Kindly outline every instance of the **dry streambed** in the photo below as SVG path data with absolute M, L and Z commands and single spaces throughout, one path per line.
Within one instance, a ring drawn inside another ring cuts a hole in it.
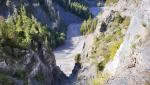
M 54 50 L 55 58 L 56 58 L 56 62 L 57 66 L 59 66 L 62 71 L 68 76 L 72 73 L 72 68 L 73 70 L 75 62 L 74 59 L 75 55 L 82 52 L 83 45 L 84 45 L 85 38 L 86 37 L 82 36 L 81 37 L 80 30 L 81 23 L 73 23 L 69 25 L 68 28 L 67 34 L 67 38 L 64 45 L 59 47 L 58 48 Z M 91 7 L 90 10 L 94 16 L 97 16 L 99 11 L 101 10 L 97 7 Z

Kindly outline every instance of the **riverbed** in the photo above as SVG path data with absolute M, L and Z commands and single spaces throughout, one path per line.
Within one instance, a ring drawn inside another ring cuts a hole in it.
M 59 47 L 54 50 L 55 58 L 56 58 L 56 62 L 57 66 L 59 66 L 62 71 L 68 76 L 72 73 L 72 70 L 74 67 L 75 62 L 74 59 L 76 55 L 77 54 L 82 52 L 82 49 L 84 44 L 85 36 L 82 36 L 80 32 L 80 27 L 82 22 L 80 20 L 79 22 L 75 22 L 68 25 L 67 36 L 67 38 L 64 45 Z M 100 8 L 96 7 L 92 7 L 91 6 L 90 11 L 95 17 L 99 14 Z M 67 17 L 70 18 L 72 17 Z

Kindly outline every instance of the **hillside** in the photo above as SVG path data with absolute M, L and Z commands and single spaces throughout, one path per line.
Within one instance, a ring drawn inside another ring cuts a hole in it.
M 97 17 L 99 17 L 97 26 L 95 32 L 91 35 L 87 36 L 87 40 L 85 42 L 85 48 L 83 49 L 83 53 L 81 53 L 81 58 L 83 66 L 78 76 L 79 76 L 77 84 L 85 85 L 89 84 L 90 85 L 104 85 L 102 84 L 111 85 L 148 85 L 150 84 L 149 67 L 149 35 L 149 19 L 150 17 L 148 17 L 149 13 L 150 2 L 147 0 L 125 0 L 120 0 L 113 5 L 113 4 L 109 4 L 106 9 L 102 14 Z M 91 44 L 89 41 L 90 38 Z
M 150 17 L 150 0 L 0 0 L 0 85 L 150 85 Z

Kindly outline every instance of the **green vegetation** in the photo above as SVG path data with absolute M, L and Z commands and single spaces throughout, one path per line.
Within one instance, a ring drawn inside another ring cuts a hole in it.
M 83 35 L 86 35 L 95 31 L 97 24 L 97 19 L 95 18 L 96 19 L 92 19 L 90 16 L 89 19 L 84 21 L 83 22 L 81 26 L 80 31 Z
M 138 34 L 137 34 L 135 37 L 135 39 L 138 39 L 142 36 Z
M 14 81 L 7 76 L 7 75 L 0 73 L 0 85 L 16 85 L 12 82 Z
M 48 36 L 50 37 L 47 38 L 50 46 L 51 48 L 55 48 L 63 44 L 64 44 L 64 43 L 66 36 L 65 32 L 61 32 L 59 31 L 57 32 L 53 30 L 49 30 L 48 32 Z
M 124 22 L 123 20 L 123 25 L 127 27 L 126 28 L 129 26 L 130 22 L 130 18 L 129 17 L 125 17 Z
M 91 12 L 90 14 L 87 4 L 83 1 L 85 0 L 54 0 L 52 1 L 56 2 L 66 10 L 67 10 L 75 14 L 81 18 L 84 19 L 86 19 L 90 16 L 92 16 Z
M 107 81 L 105 80 L 108 80 L 109 76 L 109 74 L 100 72 L 99 71 L 96 77 L 96 79 L 95 77 L 92 81 L 93 85 L 105 85 L 103 84 Z
M 79 54 L 78 53 L 75 57 L 75 61 L 76 63 L 80 63 L 81 59 L 81 55 Z
M 104 68 L 107 63 L 114 58 L 115 55 L 120 46 L 123 41 L 124 35 L 122 32 L 122 30 L 126 30 L 127 29 L 130 22 L 130 18 L 126 17 L 122 17 L 118 12 L 115 16 L 114 20 L 108 25 L 110 25 L 106 32 L 101 34 L 100 36 L 96 37 L 94 41 L 95 43 L 94 42 L 95 46 L 94 49 L 92 51 L 92 56 L 90 57 L 99 57 L 99 56 L 103 58 L 103 61 L 97 63 L 97 67 L 98 71 L 103 71 Z
M 60 45 L 63 44 L 63 43 L 65 39 L 65 33 L 63 32 L 51 30 L 49 30 L 44 26 L 36 21 L 37 20 L 30 19 L 30 18 L 26 16 L 26 12 L 24 7 L 21 7 L 19 11 L 18 12 L 17 16 L 13 16 L 8 19 L 7 21 L 1 20 L 0 23 L 0 53 L 1 57 L 7 58 L 6 57 L 6 56 L 13 59 L 9 59 L 12 61 L 18 59 L 24 55 L 26 51 L 21 51 L 24 50 L 28 50 L 30 47 L 31 46 L 33 47 L 32 42 L 33 41 L 48 41 L 47 43 L 51 48 L 55 48 L 55 47 Z M 32 50 L 36 50 L 33 48 L 32 48 Z
M 113 25 L 117 26 L 122 23 L 123 23 L 124 18 L 119 14 L 119 11 L 118 13 L 117 11 L 116 16 L 113 21 Z
M 118 40 L 116 38 L 113 40 L 109 42 L 106 42 L 104 37 L 104 39 L 102 39 L 105 41 L 103 42 L 101 41 L 99 45 L 96 49 L 96 53 L 93 54 L 93 56 L 103 56 L 104 60 L 102 64 L 102 62 L 99 63 L 98 68 L 101 69 L 101 70 L 98 71 L 104 70 L 103 69 L 99 68 L 101 64 L 101 68 L 103 64 L 104 67 L 106 63 L 107 63 L 114 58 L 115 55 L 120 46 L 123 41 L 123 38 L 122 38 Z M 106 43 L 108 44 L 103 44 Z
M 111 5 L 116 3 L 120 0 L 106 0 L 105 4 L 106 2 L 106 5 Z
M 27 83 L 27 74 L 25 70 L 18 69 L 16 70 L 10 69 L 12 70 L 7 71 L 9 70 L 0 70 L 0 85 L 15 85 L 14 81 L 15 83 L 15 80 L 13 79 L 21 80 L 25 83 L 23 84 Z
M 37 81 L 43 82 L 44 81 L 44 77 L 42 73 L 40 73 L 36 75 L 35 78 Z
M 113 42 L 113 44 L 109 46 L 110 54 L 109 60 L 112 60 L 114 57 L 116 53 L 123 41 L 123 37 L 121 40 Z
M 142 22 L 142 26 L 144 27 L 148 27 L 146 25 L 146 23 Z
M 137 48 L 136 47 L 136 44 L 134 44 L 130 47 L 133 49 Z
M 105 38 L 105 42 L 108 43 L 114 40 L 115 38 L 115 36 L 113 35 L 107 35 Z
M 16 70 L 14 74 L 13 73 L 13 77 L 18 78 L 16 79 L 27 80 L 27 73 L 23 70 Z
M 116 13 L 114 17 L 114 20 L 110 23 L 108 24 L 107 29 L 107 30 L 99 35 L 100 36 L 95 37 L 94 42 L 94 46 L 91 53 L 92 54 L 91 57 L 93 59 L 100 59 L 97 57 L 100 57 L 101 61 L 97 60 L 93 60 L 94 63 L 97 69 L 97 75 L 93 80 L 93 85 L 102 85 L 104 84 L 106 80 L 108 80 L 110 73 L 109 75 L 104 72 L 103 71 L 105 67 L 105 66 L 109 61 L 113 60 L 114 56 L 115 56 L 117 51 L 120 47 L 121 43 L 122 44 L 124 37 L 124 33 L 123 31 L 127 29 L 130 23 L 130 18 L 128 17 L 123 17 L 118 13 Z
M 99 71 L 103 71 L 103 70 L 105 66 L 105 62 L 103 61 L 99 63 L 98 64 L 97 66 Z
M 118 11 L 116 14 L 116 15 L 115 19 L 113 21 L 113 25 L 117 27 L 123 27 L 123 28 L 127 29 L 130 23 L 130 18 L 128 17 L 122 17 Z M 121 25 L 122 25 L 123 26 L 121 26 Z

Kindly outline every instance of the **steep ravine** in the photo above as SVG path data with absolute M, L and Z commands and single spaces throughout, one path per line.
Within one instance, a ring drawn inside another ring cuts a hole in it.
M 55 55 L 55 57 L 53 54 L 49 46 L 48 47 L 47 38 L 43 38 L 46 40 L 37 40 L 32 39 L 31 41 L 32 41 L 29 48 L 27 48 L 25 55 L 20 58 L 21 59 L 14 61 L 17 63 L 12 63 L 12 65 L 8 65 L 10 64 L 1 58 L 0 66 L 2 75 L 2 79 L 8 78 L 8 80 L 4 80 L 0 81 L 0 84 L 4 84 L 5 81 L 9 81 L 8 84 L 11 83 L 18 85 L 28 84 L 31 85 L 43 84 L 46 85 L 69 85 L 73 84 L 76 80 L 78 71 L 81 66 L 80 64 L 74 62 L 74 57 L 77 53 L 81 53 L 84 43 L 84 36 L 80 36 L 80 29 L 81 21 L 77 19 L 77 22 L 69 24 L 67 34 L 67 39 L 64 46 L 62 46 L 58 48 L 54 51 Z M 5 6 L 0 6 L 0 13 L 2 17 L 6 19 L 10 16 L 16 16 L 20 6 L 24 7 L 26 12 L 27 12 L 28 16 L 29 17 L 36 21 L 36 20 L 44 25 L 49 28 L 55 30 L 55 28 L 60 28 L 59 24 L 60 24 L 59 16 L 57 14 L 58 11 L 53 7 L 53 4 L 51 0 L 44 0 L 44 4 L 41 5 L 39 1 L 34 1 L 36 0 L 30 1 L 23 1 L 22 3 L 18 0 L 11 1 L 7 0 L 7 1 L 2 0 L 2 4 Z M 96 16 L 99 10 L 100 9 L 97 9 L 93 11 L 93 7 L 91 12 Z M 46 6 L 47 11 L 43 10 L 43 5 Z M 22 51 L 22 50 L 15 48 L 11 48 L 17 50 Z M 48 12 L 52 14 L 49 16 Z M 8 12 L 6 13 L 2 12 L 4 11 Z M 3 56 L 4 55 L 0 55 L 2 58 Z M 5 77 L 3 77 L 3 72 Z M 17 78 L 20 77 L 21 75 L 21 78 Z M 5 8 L 7 9 L 2 9 Z M 56 60 L 55 58 L 56 55 Z M 5 73 L 6 70 L 6 75 Z
M 109 6 L 101 7 L 99 8 L 95 6 L 96 3 L 90 3 L 90 11 L 98 20 L 97 26 L 95 32 L 84 36 L 81 36 L 80 29 L 82 22 L 80 18 L 58 6 L 51 1 L 53 0 L 43 0 L 44 4 L 39 3 L 40 0 L 24 0 L 23 2 L 25 5 L 21 8 L 25 7 L 26 11 L 21 9 L 20 15 L 17 12 L 17 9 L 21 4 L 20 0 L 0 0 L 0 19 L 0 26 L 6 18 L 6 23 L 10 23 L 0 27 L 0 85 L 150 85 L 150 20 L 150 0 L 114 0 L 119 2 L 114 3 Z M 51 48 L 49 44 L 52 42 L 47 40 L 48 36 L 47 32 L 38 22 L 42 23 L 46 27 L 53 30 L 54 32 L 59 29 L 61 29 L 61 22 L 67 23 L 67 34 L 66 39 L 63 45 L 53 50 Z M 21 37 L 25 34 L 27 34 L 26 38 L 30 41 L 25 47 L 23 40 L 28 41 Z M 75 62 L 75 55 L 80 54 L 81 59 L 80 63 Z M 21 25 L 13 25 L 14 23 L 19 22 L 17 18 L 17 14 L 21 16 L 21 20 L 19 16 L 21 23 Z M 8 30 L 1 32 L 5 26 Z M 43 6 L 47 8 L 47 10 L 43 10 Z M 25 28 L 29 30 L 22 30 L 22 28 Z M 27 15 L 24 14 L 27 10 Z M 3 34 L 9 36 L 3 36 L 2 32 Z M 25 22 L 32 21 L 29 23 Z M 19 33 L 21 35 L 18 37 Z M 14 18 L 9 17 L 13 16 Z M 18 48 L 16 45 L 17 42 Z
M 80 24 L 72 23 L 74 24 L 71 24 L 68 26 L 67 39 L 64 45 L 56 49 L 54 52 L 56 60 L 56 63 L 64 73 L 68 76 L 71 74 L 73 68 L 75 63 L 74 56 L 77 54 L 82 52 L 82 50 L 84 43 L 84 37 L 80 35 Z
M 80 21 L 77 21 L 81 23 L 72 23 L 68 25 L 67 36 L 67 38 L 64 45 L 59 47 L 54 50 L 54 52 L 56 59 L 56 63 L 64 73 L 68 76 L 72 73 L 72 69 L 74 68 L 75 62 L 75 57 L 77 54 L 81 54 L 82 52 L 85 41 L 86 37 L 85 39 L 86 36 L 82 36 L 80 32 L 80 27 L 82 22 Z M 100 11 L 100 8 L 98 7 L 91 7 L 90 12 L 96 17 Z

